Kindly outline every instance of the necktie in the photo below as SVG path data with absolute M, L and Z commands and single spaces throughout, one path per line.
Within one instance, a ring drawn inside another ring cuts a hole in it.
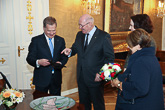
M 84 51 L 85 51 L 88 45 L 88 35 L 90 34 L 87 34 L 87 35 L 84 47 Z
M 49 38 L 49 47 L 51 52 L 52 58 L 53 56 L 53 49 L 54 51 L 53 47 L 54 48 L 51 40 L 53 39 Z

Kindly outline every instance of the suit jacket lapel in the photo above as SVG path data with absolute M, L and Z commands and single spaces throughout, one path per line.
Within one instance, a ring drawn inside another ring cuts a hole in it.
M 84 52 L 84 46 L 85 34 L 83 34 L 81 38 L 81 44 L 83 52 Z
M 86 53 L 87 53 L 95 42 L 98 37 L 97 35 L 99 31 L 97 28 L 93 36 L 92 37 L 90 42 L 85 52 Z
M 42 35 L 43 39 L 43 43 L 41 43 L 41 45 L 45 45 L 45 49 L 46 47 L 45 52 L 49 54 L 46 55 L 49 55 L 49 58 L 53 58 L 52 57 L 48 43 L 44 34 Z
M 57 50 L 59 46 L 57 45 L 59 45 L 59 41 L 58 36 L 57 38 L 55 34 L 54 41 L 54 47 L 53 58 L 55 57 L 55 53 Z

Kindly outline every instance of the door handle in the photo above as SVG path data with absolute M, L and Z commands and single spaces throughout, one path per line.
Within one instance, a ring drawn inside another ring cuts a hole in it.
M 2 64 L 6 61 L 3 57 L 1 61 L 0 59 L 0 62 L 2 62 Z
M 21 50 L 20 46 L 18 46 L 18 55 L 20 58 L 20 51 L 23 50 L 24 50 L 24 48 L 22 49 Z

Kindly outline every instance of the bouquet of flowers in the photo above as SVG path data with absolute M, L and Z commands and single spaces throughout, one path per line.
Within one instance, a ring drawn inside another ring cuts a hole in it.
M 18 104 L 23 101 L 23 99 L 25 96 L 24 92 L 14 89 L 4 89 L 0 94 L 0 105 L 3 104 L 4 104 L 9 107 L 15 105 L 13 104 Z
M 108 63 L 110 64 L 105 64 L 101 69 L 99 73 L 100 74 L 100 78 L 106 81 L 108 81 L 112 80 L 116 78 L 119 72 L 120 73 L 122 71 L 120 65 L 116 63 Z

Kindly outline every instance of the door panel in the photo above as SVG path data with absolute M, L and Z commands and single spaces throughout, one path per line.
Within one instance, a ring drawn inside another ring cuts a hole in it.
M 49 1 L 41 0 L 29 0 L 32 2 L 30 3 L 32 7 L 30 8 L 33 10 L 29 11 L 27 9 L 27 5 L 28 5 L 27 1 L 17 0 L 17 2 L 14 2 L 14 19 L 18 24 L 19 25 L 15 25 L 15 32 L 16 30 L 15 36 L 17 36 L 16 39 L 16 43 L 15 48 L 19 49 L 18 48 L 19 45 L 21 49 L 25 49 L 20 51 L 20 58 L 18 55 L 18 50 L 16 50 L 16 54 L 17 70 L 17 79 L 19 79 L 18 82 L 18 88 L 20 88 L 29 89 L 30 87 L 31 79 L 33 75 L 33 67 L 27 64 L 26 59 L 28 51 L 28 47 L 30 43 L 32 37 L 33 37 L 39 34 L 43 33 L 42 24 L 43 24 L 42 22 L 45 17 L 49 15 Z M 31 15 L 33 18 L 34 19 L 31 19 L 33 30 L 31 35 L 29 34 L 28 27 L 30 20 L 26 18 L 29 17 L 29 12 L 31 12 L 30 16 Z M 48 11 L 46 11 L 44 12 L 43 9 Z M 18 12 L 19 10 L 19 14 Z
M 16 69 L 15 64 L 16 66 L 14 51 L 14 26 L 12 10 L 13 6 L 12 5 L 13 0 L 9 0 L 9 2 L 5 0 L 0 0 L 0 25 L 0 34 L 1 32 L 0 39 L 0 60 L 2 60 L 2 57 L 5 61 L 2 65 L 2 62 L 0 62 L 0 71 L 5 74 L 7 78 L 11 84 L 12 87 L 16 87 L 17 86 L 16 77 Z M 8 8 L 9 7 L 11 8 Z
M 2 72 L 6 75 L 13 88 L 24 89 L 30 89 L 30 83 L 31 83 L 30 79 L 32 78 L 33 74 L 33 67 L 27 64 L 26 59 L 26 58 L 28 51 L 28 47 L 32 37 L 37 35 L 43 33 L 42 27 L 42 22 L 45 17 L 49 15 L 49 1 L 47 0 L 0 0 L 0 34 L 1 32 L 0 41 L 0 61 L 1 61 L 2 58 L 6 60 L 3 64 L 0 62 L 0 70 Z M 32 34 L 30 36 L 28 29 L 29 20 L 25 17 L 29 16 L 27 8 L 27 1 L 31 1 L 32 8 L 31 12 L 34 19 L 31 20 L 33 28 Z M 20 51 L 20 58 L 18 55 L 18 47 L 19 45 L 21 49 L 25 49 Z

